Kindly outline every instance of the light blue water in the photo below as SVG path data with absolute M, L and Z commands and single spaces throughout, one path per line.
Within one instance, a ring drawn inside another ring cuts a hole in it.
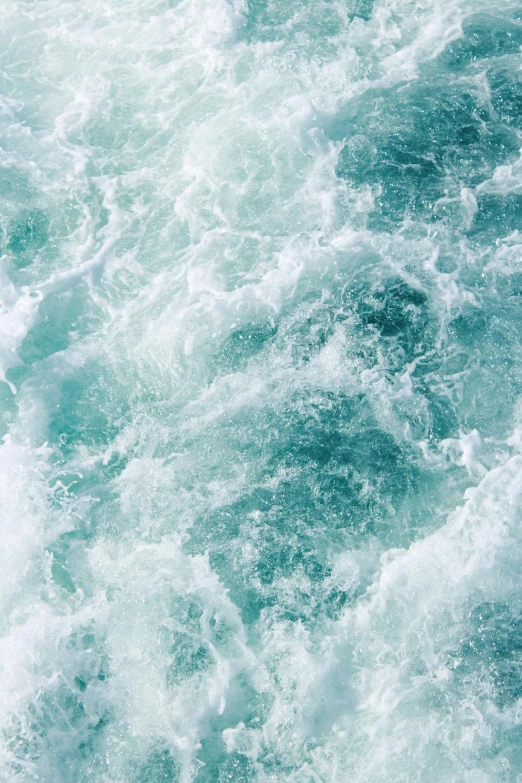
M 0 706 L 0 781 L 19 783 L 516 783 L 522 781 L 522 80 L 522 4 L 508 0 L 89 0 L 4 0 L 0 28 L 0 410 Z

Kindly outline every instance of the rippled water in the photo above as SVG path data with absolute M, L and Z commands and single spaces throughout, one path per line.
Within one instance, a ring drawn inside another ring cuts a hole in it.
M 0 556 L 0 781 L 51 783 L 519 783 L 522 779 L 522 300 L 522 4 L 506 0 L 106 0 L 4 0 L 0 33 L 0 271 L 1 545 Z

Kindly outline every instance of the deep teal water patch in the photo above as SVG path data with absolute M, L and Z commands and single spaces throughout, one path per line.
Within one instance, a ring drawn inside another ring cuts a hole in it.
M 490 699 L 502 707 L 515 702 L 520 698 L 520 680 L 519 675 L 522 651 L 521 636 L 521 619 L 509 606 L 485 604 L 473 610 L 471 621 L 472 633 L 464 641 L 460 652 L 462 664 L 460 675 L 464 682 L 477 677 L 484 699 Z
M 322 615 L 338 616 L 346 602 L 360 594 L 360 584 L 345 592 L 329 584 L 331 555 L 375 539 L 394 547 L 410 543 L 426 524 L 426 516 L 440 505 L 450 477 L 447 473 L 443 478 L 427 466 L 411 443 L 381 427 L 368 394 L 326 393 L 307 387 L 286 396 L 282 407 L 268 406 L 258 412 L 243 410 L 235 422 L 226 421 L 202 437 L 221 444 L 231 437 L 229 453 L 241 455 L 241 462 L 249 467 L 248 487 L 234 501 L 209 510 L 193 522 L 187 547 L 188 552 L 209 552 L 211 562 L 249 625 L 267 607 L 305 622 Z M 334 335 L 334 327 L 355 328 L 358 340 L 343 358 L 348 363 L 352 351 L 369 369 L 380 359 L 383 374 L 403 371 L 409 362 L 428 353 L 437 336 L 426 293 L 394 278 L 372 290 L 359 281 L 340 290 L 328 303 L 306 301 L 307 318 L 289 315 L 290 326 L 283 321 L 274 339 L 278 350 L 291 341 L 290 359 L 300 368 L 309 364 Z M 418 436 L 435 442 L 459 435 L 457 400 L 438 388 L 440 361 L 418 367 L 414 383 L 420 405 L 402 420 Z M 280 581 L 295 579 L 297 592 L 280 597 Z M 243 548 L 248 540 L 249 560 L 244 559 Z M 225 360 L 222 370 L 228 374 L 229 366 Z
M 342 30 L 343 22 L 343 11 L 329 3 L 319 3 L 316 7 L 305 9 L 298 3 L 293 2 L 283 5 L 271 0 L 256 0 L 248 4 L 248 10 L 243 19 L 239 33 L 239 40 L 246 40 L 250 43 L 264 42 L 287 41 L 291 46 L 296 35 L 303 34 L 312 35 L 319 40 L 334 36 Z M 359 17 L 367 19 L 371 14 L 372 0 L 352 0 L 348 12 L 351 18 Z
M 374 211 L 370 216 L 371 225 L 389 230 L 395 222 L 411 214 L 429 221 L 445 219 L 447 211 L 446 200 L 457 197 L 463 187 L 475 187 L 490 176 L 497 166 L 512 162 L 518 158 L 520 117 L 520 83 L 518 67 L 518 51 L 522 33 L 519 19 L 509 14 L 503 20 L 477 13 L 464 20 L 462 37 L 444 49 L 434 65 L 425 66 L 424 78 L 394 87 L 351 103 L 331 125 L 329 132 L 335 138 L 343 138 L 343 124 L 350 130 L 340 155 L 338 173 L 354 183 L 366 182 L 380 188 Z M 490 210 L 488 224 L 493 232 L 501 232 L 512 223 L 513 206 L 509 201 L 498 199 L 496 209 Z M 481 73 L 486 77 L 483 84 L 478 77 Z M 386 115 L 385 125 L 379 120 Z
M 348 121 L 365 125 L 365 134 L 355 134 L 348 139 L 339 158 L 339 174 L 356 183 L 368 183 L 381 188 L 376 200 L 375 214 L 370 215 L 372 225 L 386 229 L 407 216 L 417 216 L 429 221 L 444 219 L 447 208 L 443 199 L 457 198 L 463 187 L 472 188 L 489 177 L 497 166 L 513 162 L 518 158 L 518 135 L 512 125 L 517 123 L 516 88 L 507 88 L 508 96 L 503 99 L 492 75 L 493 112 L 481 96 L 468 92 L 460 82 L 448 89 L 446 77 L 433 79 L 428 87 L 415 84 L 392 90 L 389 95 L 376 97 L 372 110 L 368 113 L 366 96 L 364 113 L 369 119 L 360 118 L 353 109 Z M 490 219 L 508 221 L 512 206 L 500 198 L 497 209 Z M 379 120 L 382 111 L 389 120 L 384 128 Z M 494 103 L 501 105 L 503 113 L 497 112 Z
M 172 783 L 178 779 L 177 769 L 177 765 L 175 760 L 168 749 L 153 752 L 147 762 L 140 769 L 136 777 L 137 781 L 148 783 Z
M 85 312 L 85 289 L 81 285 L 78 290 L 68 291 L 51 296 L 42 304 L 39 313 L 39 321 L 27 336 L 20 349 L 19 356 L 26 365 L 30 365 L 34 362 L 42 360 L 64 350 L 71 344 L 71 340 L 80 335 L 82 330 L 82 316 Z
M 107 445 L 118 432 L 117 426 L 109 421 L 104 407 L 101 403 L 100 397 L 105 397 L 104 384 L 95 383 L 90 387 L 83 382 L 81 378 L 67 379 L 61 384 L 59 400 L 49 429 L 53 441 L 58 442 L 65 453 L 82 444 L 92 447 L 102 447 Z
M 47 216 L 42 210 L 35 209 L 33 210 L 25 210 L 12 219 L 8 227 L 7 250 L 13 254 L 15 266 L 23 267 L 32 262 L 36 253 L 44 247 L 49 237 L 49 224 Z
M 228 337 L 216 357 L 217 372 L 221 373 L 228 370 L 235 371 L 239 369 L 251 358 L 264 348 L 266 343 L 272 338 L 276 331 L 275 327 L 269 323 L 264 324 L 246 324 L 241 328 L 233 331 Z
M 464 20 L 462 27 L 463 35 L 449 45 L 441 55 L 441 60 L 452 69 L 459 68 L 464 68 L 470 64 L 483 62 L 488 63 L 491 59 L 518 54 L 520 45 L 522 45 L 522 26 L 519 12 L 508 11 L 505 15 L 499 16 L 495 14 L 481 13 L 472 14 Z

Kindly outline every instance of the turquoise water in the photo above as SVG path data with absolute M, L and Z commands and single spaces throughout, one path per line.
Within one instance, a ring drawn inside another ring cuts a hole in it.
M 0 31 L 0 437 L 2 547 L 0 553 L 0 781 L 19 783 L 520 783 L 522 779 L 522 125 L 522 4 L 506 0 L 94 0 L 5 0 Z

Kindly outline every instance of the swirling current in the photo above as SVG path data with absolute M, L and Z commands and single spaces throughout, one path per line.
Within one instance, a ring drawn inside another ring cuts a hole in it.
M 522 3 L 499 0 L 3 0 L 0 29 L 0 781 L 22 783 L 519 783 L 522 776 Z

